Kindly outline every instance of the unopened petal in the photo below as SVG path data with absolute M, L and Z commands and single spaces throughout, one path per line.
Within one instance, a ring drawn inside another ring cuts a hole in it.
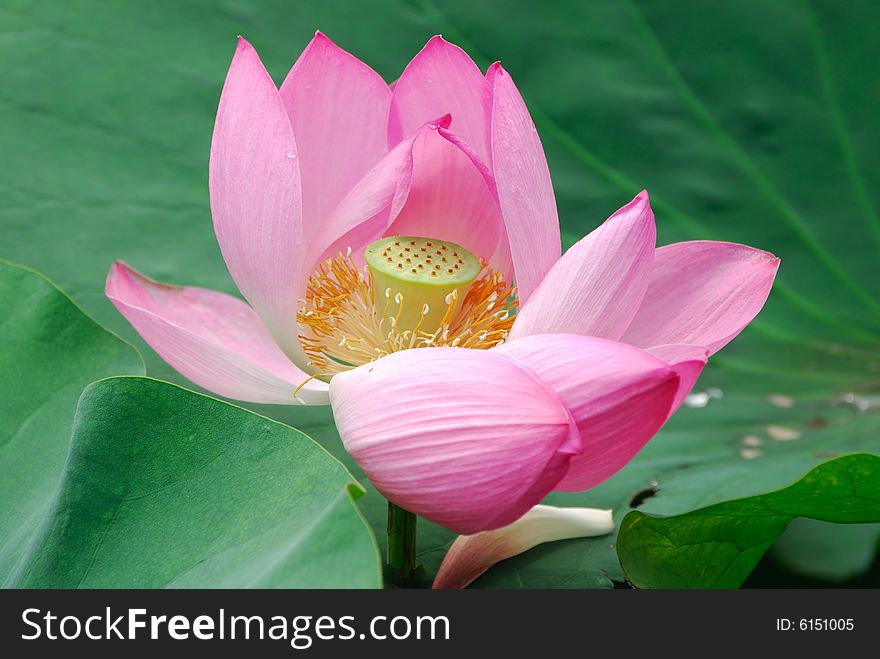
M 165 285 L 147 278 L 118 261 L 111 268 L 106 285 L 106 295 L 152 348 L 175 369 L 196 384 L 227 398 L 259 403 L 294 404 L 328 404 L 327 384 L 311 380 L 294 395 L 299 385 L 309 377 L 294 366 L 277 346 L 255 312 L 244 302 L 231 296 L 209 290 Z
M 580 439 L 570 415 L 558 397 L 531 372 L 517 362 L 490 351 L 455 348 L 426 348 L 397 352 L 333 378 L 330 388 L 331 404 L 343 444 L 381 494 L 399 506 L 460 533 L 468 534 L 503 526 L 520 517 L 552 489 L 565 474 L 572 455 L 580 451 Z
M 505 527 L 472 535 L 459 536 L 449 549 L 438 571 L 433 584 L 434 589 L 457 589 L 464 588 L 495 564 L 524 552 L 542 543 L 568 539 L 600 536 L 611 533 L 614 528 L 611 510 L 584 508 L 560 508 L 544 505 L 536 505 L 520 519 Z

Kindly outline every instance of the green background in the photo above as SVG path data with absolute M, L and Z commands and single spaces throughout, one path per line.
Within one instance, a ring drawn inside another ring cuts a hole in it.
M 880 46 L 873 33 L 880 11 L 872 2 L 588 2 L 209 2 L 32 2 L 5 0 L 0 4 L 0 154 L 0 256 L 43 271 L 89 313 L 143 352 L 149 375 L 192 387 L 160 361 L 102 295 L 109 262 L 119 258 L 158 280 L 236 293 L 214 240 L 208 204 L 207 161 L 214 113 L 237 33 L 251 40 L 279 84 L 317 27 L 392 81 L 429 37 L 438 33 L 466 48 L 481 67 L 499 58 L 525 95 L 542 135 L 556 190 L 566 248 L 645 187 L 651 195 L 661 244 L 686 239 L 734 240 L 772 251 L 783 258 L 777 285 L 758 321 L 711 362 L 697 388 L 719 390 L 704 408 L 683 409 L 636 460 L 615 478 L 586 494 L 552 496 L 550 502 L 611 507 L 620 523 L 636 493 L 651 490 L 640 511 L 667 516 L 784 488 L 821 463 L 846 452 L 880 452 L 880 218 L 876 191 L 880 186 Z M 844 581 L 866 570 L 875 553 L 878 526 L 837 527 L 800 520 L 779 543 L 761 583 L 780 583 L 792 571 Z M 608 586 L 623 579 L 613 537 L 544 546 L 499 566 L 476 583 L 485 586 Z M 313 436 L 358 473 L 342 451 L 327 409 L 263 407 L 257 410 Z M 422 561 L 433 571 L 452 537 L 447 531 L 425 524 Z M 371 490 L 358 502 L 381 539 L 384 502 Z

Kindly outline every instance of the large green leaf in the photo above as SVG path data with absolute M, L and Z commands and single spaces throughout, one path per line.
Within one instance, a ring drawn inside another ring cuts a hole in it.
M 143 362 L 133 348 L 109 333 L 88 317 L 66 296 L 41 275 L 28 269 L 0 261 L 0 419 L 0 542 L 0 584 L 32 538 L 34 530 L 50 503 L 67 455 L 73 418 L 78 396 L 88 383 L 110 375 L 143 373 Z
M 302 433 L 245 410 L 165 383 L 138 377 L 102 379 L 110 375 L 143 372 L 143 363 L 135 350 L 97 325 L 44 277 L 28 269 L 0 262 L 0 307 L 5 312 L 0 327 L 0 505 L 0 585 L 33 587 L 120 586 L 307 586 L 374 587 L 381 582 L 374 539 L 351 499 L 362 492 L 344 467 Z
M 880 7 L 865 0 L 848 4 L 846 12 L 830 0 L 763 3 L 709 2 L 648 3 L 625 0 L 562 3 L 393 1 L 370 2 L 265 0 L 248 4 L 95 2 L 41 3 L 7 0 L 2 11 L 7 38 L 0 42 L 0 147 L 5 157 L 0 253 L 48 271 L 92 313 L 140 346 L 144 345 L 100 293 L 109 261 L 119 257 L 160 280 L 235 292 L 213 238 L 205 182 L 213 114 L 237 33 L 249 37 L 278 82 L 317 26 L 392 80 L 428 37 L 438 32 L 466 47 L 482 66 L 500 57 L 528 99 L 546 147 L 558 198 L 564 240 L 567 246 L 646 186 L 656 212 L 661 243 L 702 238 L 740 241 L 773 251 L 783 258 L 778 284 L 760 319 L 710 364 L 699 387 L 724 392 L 703 408 L 683 409 L 638 458 L 614 479 L 587 494 L 551 496 L 554 503 L 613 507 L 621 519 L 634 495 L 657 482 L 660 491 L 640 508 L 647 513 L 678 514 L 730 499 L 778 490 L 841 451 L 880 451 L 877 383 L 880 379 L 880 225 L 876 192 L 880 187 L 880 133 L 877 129 L 879 70 L 871 65 L 880 54 L 873 32 Z M 545 545 L 491 570 L 476 586 L 598 586 L 623 577 L 610 538 Z M 276 407 L 262 412 L 303 429 L 344 458 L 328 411 Z M 423 561 L 434 568 L 452 536 L 441 529 L 424 524 Z M 381 499 L 373 491 L 360 501 L 380 536 L 385 516 Z M 180 380 L 146 348 L 150 374 Z
M 237 407 L 148 377 L 109 378 L 89 386 L 80 398 L 68 457 L 59 487 L 35 537 L 6 582 L 13 587 L 373 587 L 381 585 L 381 571 L 372 534 L 351 500 L 360 490 L 343 466 L 300 432 Z
M 880 522 L 880 457 L 866 454 L 856 454 L 837 458 L 817 467 L 796 483 L 776 492 L 725 502 L 673 517 L 659 517 L 632 511 L 623 520 L 618 537 L 618 554 L 627 577 L 635 586 L 647 588 L 736 588 L 742 583 L 769 547 L 774 543 L 794 517 L 806 517 L 827 522 L 848 523 Z

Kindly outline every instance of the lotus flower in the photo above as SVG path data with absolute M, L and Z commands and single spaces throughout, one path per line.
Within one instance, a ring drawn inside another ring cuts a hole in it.
M 119 262 L 112 266 L 105 289 L 109 298 L 158 354 L 191 381 L 222 396 L 257 403 L 331 404 L 344 445 L 381 493 L 399 506 L 467 535 L 513 523 L 552 490 L 585 491 L 613 475 L 639 451 L 684 399 L 709 356 L 735 337 L 759 311 L 769 294 L 779 259 L 743 245 L 712 242 L 679 243 L 655 249 L 655 225 L 647 193 L 641 193 L 562 256 L 556 206 L 546 159 L 530 115 L 509 74 L 496 62 L 484 76 L 464 51 L 438 37 L 431 39 L 391 88 L 374 71 L 318 32 L 277 89 L 250 44 L 240 39 L 221 95 L 211 149 L 209 184 L 214 228 L 226 264 L 245 301 L 219 292 L 158 284 Z

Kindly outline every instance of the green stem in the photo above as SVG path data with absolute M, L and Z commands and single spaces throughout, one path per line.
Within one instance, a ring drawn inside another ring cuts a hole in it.
M 421 570 L 416 564 L 416 535 L 417 519 L 416 515 L 397 506 L 389 501 L 387 530 L 388 538 L 387 556 L 388 566 L 388 581 L 393 585 L 403 588 L 413 587 L 419 584 Z

